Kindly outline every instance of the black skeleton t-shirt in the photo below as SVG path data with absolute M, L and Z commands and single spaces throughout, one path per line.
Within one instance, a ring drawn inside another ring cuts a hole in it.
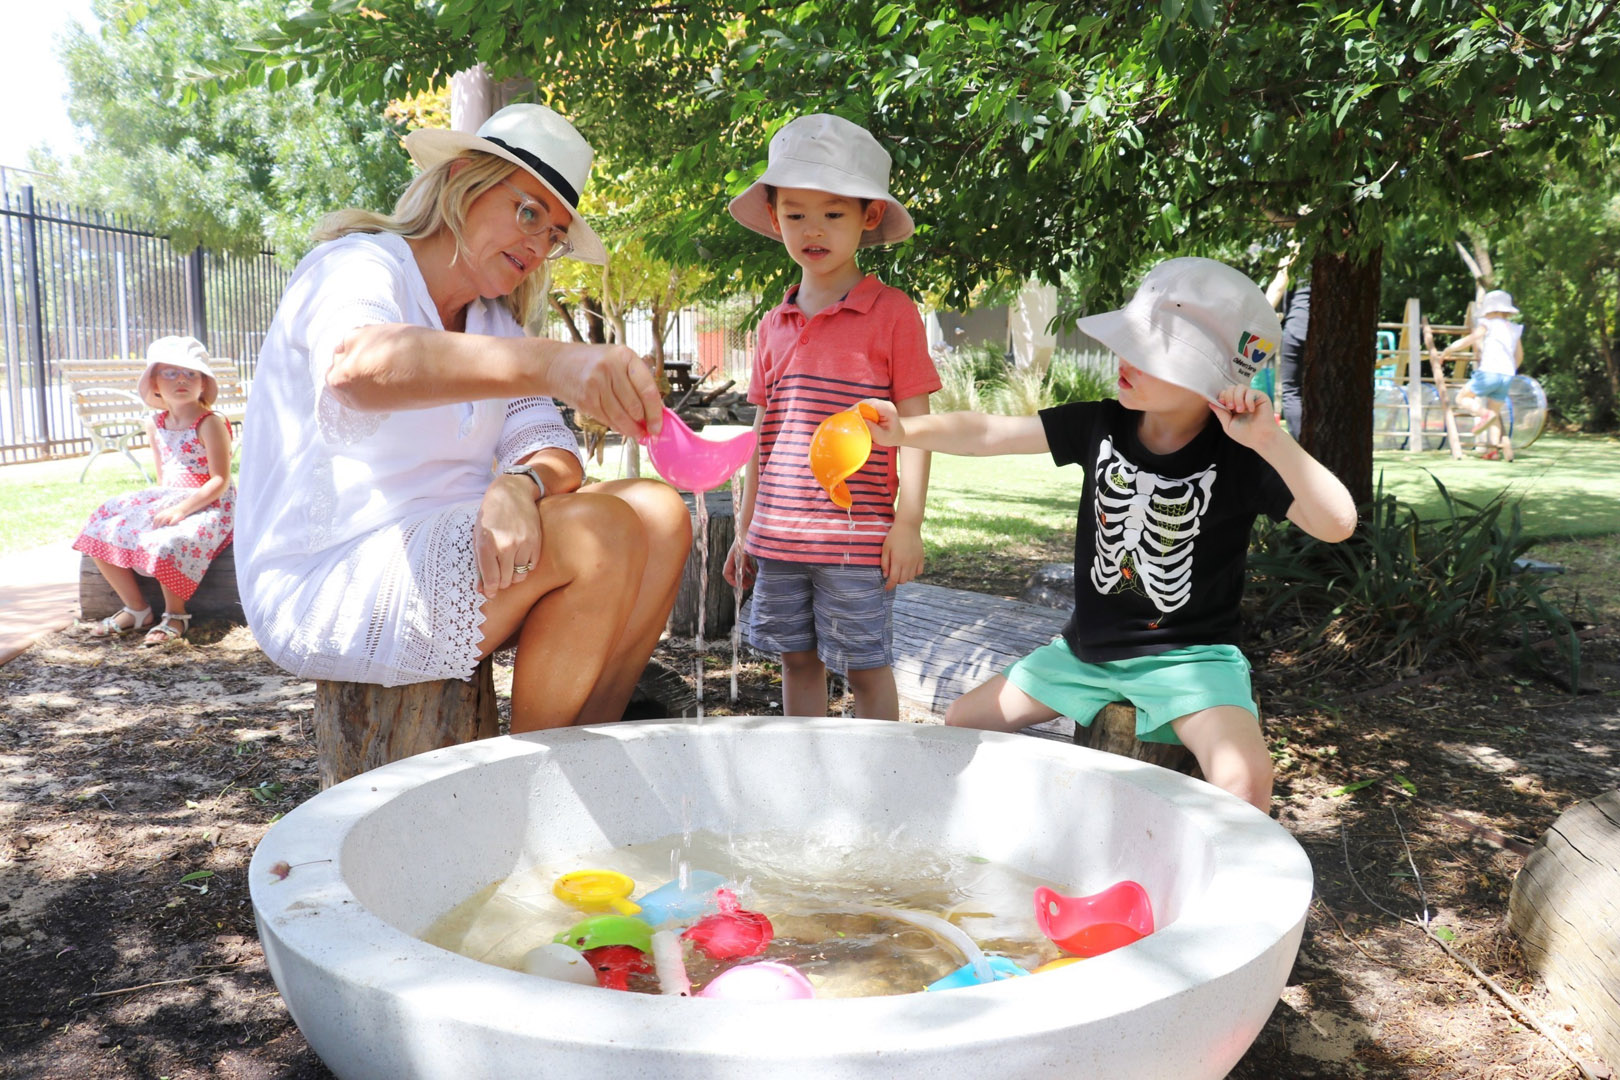
M 1279 475 L 1257 454 L 1227 437 L 1213 413 L 1203 431 L 1180 450 L 1165 456 L 1148 451 L 1137 437 L 1141 414 L 1112 400 L 1059 406 L 1040 413 L 1054 462 L 1084 466 L 1085 479 L 1077 517 L 1075 548 L 1076 605 L 1063 635 L 1078 658 L 1093 663 L 1158 653 L 1185 646 L 1240 643 L 1239 605 L 1244 585 L 1246 555 L 1253 521 L 1260 514 L 1283 520 L 1294 499 Z

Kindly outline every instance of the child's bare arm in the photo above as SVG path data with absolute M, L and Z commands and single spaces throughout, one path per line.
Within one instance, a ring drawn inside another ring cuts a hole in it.
M 963 456 L 995 456 L 1013 454 L 1036 454 L 1050 452 L 1044 426 L 1038 416 L 1005 416 L 971 412 L 955 412 L 902 417 L 891 402 L 869 399 L 864 403 L 879 415 L 877 421 L 867 420 L 874 439 L 879 445 L 908 447 Z
M 758 407 L 753 427 L 756 437 L 755 449 L 744 468 L 741 502 L 734 507 L 735 540 L 726 556 L 722 571 L 724 579 L 736 588 L 742 589 L 752 584 L 755 572 L 752 558 L 744 551 L 756 499 L 759 473 L 759 458 L 758 439 L 761 434 L 765 412 L 764 407 Z
M 882 565 L 887 587 L 891 588 L 911 581 L 921 572 L 924 560 L 921 532 L 930 468 L 930 452 L 924 449 L 902 446 L 899 451 L 899 493 L 896 503 L 894 522 L 883 544 Z M 917 395 L 894 403 L 898 417 L 923 417 L 929 414 L 928 395 Z
M 1355 502 L 1342 482 L 1277 425 L 1268 397 L 1256 389 L 1231 387 L 1220 394 L 1220 408 L 1214 409 L 1228 436 L 1253 450 L 1276 470 L 1294 497 L 1286 517 L 1314 538 L 1336 543 L 1351 536 L 1357 521 Z
M 163 475 L 163 461 L 157 434 L 157 429 L 153 419 L 149 416 L 146 421 L 146 434 L 148 442 L 154 461 L 154 473 L 157 485 L 163 486 L 164 482 Z

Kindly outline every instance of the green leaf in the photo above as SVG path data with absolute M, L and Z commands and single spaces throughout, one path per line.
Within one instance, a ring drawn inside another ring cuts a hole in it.
M 1328 793 L 1329 797 L 1341 797 L 1369 787 L 1377 782 L 1377 778 L 1356 781 L 1333 790 Z
M 185 875 L 179 880 L 178 884 L 184 884 L 193 881 L 211 878 L 215 872 L 210 870 L 193 871 Z
M 1448 927 L 1440 926 L 1431 926 L 1430 929 L 1432 934 L 1439 939 L 1448 943 L 1455 941 L 1457 937 L 1456 933 Z
M 1417 786 L 1402 774 L 1396 773 L 1393 777 L 1401 787 L 1408 793 L 1414 796 L 1418 794 L 1418 790 Z

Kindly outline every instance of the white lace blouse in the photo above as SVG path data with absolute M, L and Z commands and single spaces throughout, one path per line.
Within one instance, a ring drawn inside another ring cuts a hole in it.
M 471 674 L 477 662 L 483 598 L 475 589 L 472 528 L 479 502 L 498 469 L 549 446 L 580 453 L 578 442 L 550 398 L 487 400 L 388 413 L 358 411 L 342 405 L 326 387 L 325 374 L 344 335 L 363 324 L 404 323 L 443 329 L 410 248 L 400 236 L 357 234 L 320 245 L 298 264 L 261 350 L 243 430 L 236 537 L 236 564 L 243 609 L 261 647 L 280 666 L 303 677 L 395 685 Z M 467 308 L 466 333 L 503 337 L 521 336 L 523 330 L 499 302 L 482 299 Z

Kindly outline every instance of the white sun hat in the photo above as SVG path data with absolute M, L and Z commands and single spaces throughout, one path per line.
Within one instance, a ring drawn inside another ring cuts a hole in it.
M 864 127 L 832 114 L 813 114 L 794 119 L 782 127 L 769 142 L 767 169 L 757 180 L 728 204 L 732 216 L 745 227 L 777 240 L 782 236 L 772 225 L 765 187 L 810 189 L 845 197 L 883 201 L 888 206 L 879 225 L 863 234 L 860 247 L 897 243 L 911 236 L 915 227 L 909 212 L 888 192 L 891 156 Z
M 417 167 L 425 170 L 470 150 L 497 156 L 527 171 L 574 212 L 566 233 L 573 247 L 572 257 L 588 263 L 605 264 L 607 255 L 600 240 L 578 211 L 578 203 L 589 177 L 595 151 L 564 117 L 544 105 L 520 102 L 506 107 L 493 114 L 474 134 L 443 129 L 417 129 L 406 136 L 405 145 Z
M 1515 305 L 1511 294 L 1503 290 L 1491 290 L 1486 292 L 1479 305 L 1478 313 L 1480 317 L 1495 313 L 1504 313 L 1510 315 L 1516 315 L 1520 314 L 1519 310 Z
M 205 346 L 195 338 L 187 336 L 168 336 L 152 341 L 147 350 L 147 366 L 137 382 L 137 394 L 149 405 L 155 408 L 164 408 L 164 403 L 157 393 L 154 384 L 155 370 L 161 366 L 193 371 L 202 375 L 202 388 L 198 396 L 203 405 L 211 405 L 218 395 L 218 383 L 212 372 L 209 354 Z
M 1212 401 L 1228 386 L 1248 386 L 1254 374 L 1275 352 L 1282 335 L 1279 320 L 1259 287 L 1243 273 L 1219 261 L 1186 256 L 1161 262 L 1148 273 L 1125 308 L 1080 318 L 1077 329 L 1097 340 L 1131 364 L 1153 376 L 1194 391 Z

